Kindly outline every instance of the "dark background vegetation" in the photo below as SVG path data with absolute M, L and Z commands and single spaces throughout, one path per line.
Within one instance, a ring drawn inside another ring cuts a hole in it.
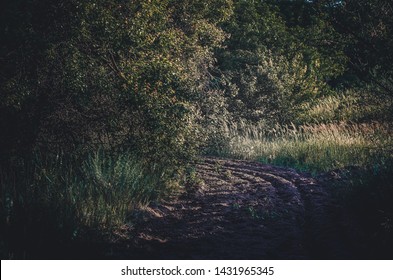
M 119 0 L 14 0 L 2 2 L 0 9 L 0 115 L 1 252 L 4 258 L 30 258 L 38 248 L 52 244 L 84 243 L 95 238 L 99 239 L 125 221 L 132 210 L 181 189 L 192 177 L 194 161 L 202 154 L 248 158 L 297 168 L 317 173 L 339 169 L 348 176 L 337 184 L 338 194 L 356 209 L 367 209 L 361 213 L 371 236 L 388 244 L 393 225 L 392 157 L 393 37 L 393 5 L 390 0 L 303 1 L 299 0 L 149 0 L 141 1 Z M 236 151 L 236 147 L 249 145 L 253 141 L 263 148 L 247 154 Z M 348 175 L 347 170 L 354 166 L 357 171 Z

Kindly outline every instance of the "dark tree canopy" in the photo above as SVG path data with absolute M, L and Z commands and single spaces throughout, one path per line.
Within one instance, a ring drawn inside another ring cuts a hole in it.
M 155 0 L 135 1 L 117 0 L 103 1 L 73 0 L 69 1 L 41 0 L 15 0 L 2 2 L 0 21 L 0 91 L 0 130 L 4 132 L 0 140 L 1 154 L 31 151 L 40 146 L 83 150 L 103 146 L 107 149 L 131 148 L 145 158 L 160 158 L 174 162 L 187 158 L 204 137 L 203 125 L 212 121 L 214 116 L 229 114 L 233 118 L 244 118 L 255 122 L 262 121 L 287 123 L 295 121 L 299 109 L 304 102 L 328 94 L 341 83 L 349 87 L 360 81 L 376 85 L 384 92 L 392 92 L 392 1 L 317 1 L 189 0 L 185 1 Z

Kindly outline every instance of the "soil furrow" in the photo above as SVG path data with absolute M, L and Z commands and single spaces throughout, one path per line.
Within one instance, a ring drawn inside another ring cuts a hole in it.
M 327 191 L 317 184 L 313 178 L 306 174 L 298 173 L 293 170 L 247 161 L 205 158 L 197 166 L 197 173 L 202 183 L 171 201 L 150 206 L 141 213 L 141 217 L 128 230 L 128 239 L 113 245 L 110 258 L 159 259 L 302 259 L 325 258 L 343 258 L 350 257 L 345 250 L 329 209 L 334 208 L 334 201 Z

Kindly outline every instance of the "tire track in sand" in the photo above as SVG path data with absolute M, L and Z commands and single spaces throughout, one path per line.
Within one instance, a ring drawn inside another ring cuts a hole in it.
M 197 173 L 202 183 L 171 201 L 148 207 L 141 218 L 128 231 L 128 240 L 114 243 L 109 258 L 145 259 L 312 259 L 316 258 L 331 259 L 351 258 L 346 243 L 342 240 L 335 216 L 331 210 L 335 208 L 335 203 L 330 194 L 309 175 L 299 173 L 292 169 L 276 167 L 249 161 L 205 158 L 197 165 Z

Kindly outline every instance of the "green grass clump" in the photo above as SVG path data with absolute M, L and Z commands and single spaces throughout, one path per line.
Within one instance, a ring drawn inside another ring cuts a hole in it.
M 64 155 L 46 156 L 35 155 L 34 159 L 25 159 L 8 166 L 3 165 L 0 170 L 1 198 L 1 222 L 4 230 L 1 234 L 3 257 L 28 257 L 33 251 L 48 247 L 50 243 L 65 244 L 73 240 L 88 239 L 91 232 L 103 234 L 108 233 L 116 227 L 125 223 L 127 217 L 133 209 L 145 205 L 151 200 L 160 195 L 160 170 L 150 170 L 141 165 L 138 160 L 129 153 L 110 155 L 103 152 L 98 152 L 79 159 L 70 158 Z

